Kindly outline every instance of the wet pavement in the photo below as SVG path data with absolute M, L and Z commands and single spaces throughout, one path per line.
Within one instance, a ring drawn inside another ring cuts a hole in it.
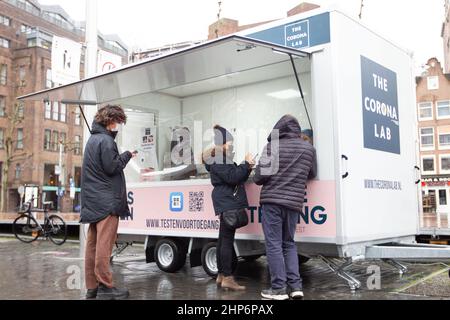
M 409 272 L 402 276 L 391 266 L 378 261 L 360 262 L 348 269 L 362 284 L 362 288 L 352 294 L 347 284 L 337 276 L 320 260 L 312 259 L 301 267 L 304 285 L 305 299 L 331 300 L 340 299 L 350 300 L 397 299 L 450 299 L 450 281 L 448 273 L 450 261 L 438 263 L 404 263 L 408 266 Z M 79 256 L 79 245 L 75 243 L 67 243 L 60 248 L 44 240 L 31 244 L 25 244 L 10 238 L 0 238 L 0 299 L 47 300 L 63 300 L 84 299 L 83 280 L 83 261 Z M 259 292 L 268 286 L 269 282 L 266 259 L 263 257 L 254 262 L 239 262 L 236 273 L 238 281 L 248 287 L 245 292 L 229 292 L 217 288 L 214 280 L 207 276 L 202 267 L 190 268 L 186 265 L 182 270 L 174 274 L 168 274 L 160 271 L 154 263 L 146 265 L 143 246 L 136 245 L 124 251 L 112 264 L 117 286 L 126 286 L 130 291 L 130 299 L 143 300 L 223 300 L 260 300 Z M 380 278 L 374 277 L 379 266 Z

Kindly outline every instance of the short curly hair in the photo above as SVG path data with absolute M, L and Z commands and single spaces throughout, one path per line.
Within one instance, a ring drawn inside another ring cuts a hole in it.
M 119 124 L 123 123 L 125 124 L 127 120 L 127 117 L 124 111 L 121 106 L 117 105 L 107 105 L 99 109 L 95 117 L 95 121 L 101 125 L 105 127 L 113 123 L 119 123 Z

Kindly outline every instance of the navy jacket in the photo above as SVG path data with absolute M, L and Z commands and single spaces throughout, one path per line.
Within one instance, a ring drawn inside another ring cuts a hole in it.
M 308 142 L 304 141 L 301 137 L 301 129 L 297 120 L 291 116 L 285 116 L 275 125 L 274 129 L 278 131 L 278 139 L 272 140 L 277 135 L 271 135 L 268 139 L 269 142 L 264 149 L 255 173 L 254 182 L 262 187 L 260 199 L 260 204 L 274 204 L 283 206 L 298 211 L 302 211 L 303 207 L 307 180 L 315 177 L 317 173 L 316 149 Z
M 92 128 L 92 134 L 88 141 L 84 152 L 84 156 L 81 179 L 81 223 L 86 224 L 99 222 L 110 215 L 116 215 L 123 218 L 130 215 L 127 198 L 125 178 L 123 170 L 132 157 L 130 152 L 119 154 L 117 146 L 114 140 L 114 134 L 98 123 L 94 122 Z
M 210 164 L 205 164 L 206 169 L 210 172 L 211 182 L 214 187 L 212 194 L 212 199 L 215 212 L 218 215 L 226 211 L 237 209 L 248 208 L 248 202 L 244 184 L 247 180 L 251 172 L 251 169 L 249 163 L 245 162 L 240 165 L 238 165 L 229 159 L 221 164 L 214 163 Z

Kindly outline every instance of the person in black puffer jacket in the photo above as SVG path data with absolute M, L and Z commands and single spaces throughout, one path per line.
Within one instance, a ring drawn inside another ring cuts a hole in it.
M 121 107 L 108 105 L 102 108 L 97 112 L 92 128 L 92 133 L 86 145 L 83 162 L 81 180 L 81 224 L 90 224 L 87 238 L 85 258 L 85 278 L 87 291 L 86 298 L 91 299 L 95 298 L 102 299 L 120 299 L 128 297 L 128 291 L 124 289 L 118 289 L 113 286 L 113 279 L 110 267 L 110 258 L 114 244 L 116 240 L 119 221 L 119 217 L 127 217 L 130 213 L 128 206 L 124 172 L 123 171 L 130 160 L 137 154 L 127 151 L 119 155 L 117 146 L 114 140 L 118 132 L 118 126 L 126 121 L 126 115 Z
M 214 139 L 215 147 L 204 152 L 203 159 L 207 171 L 210 172 L 211 182 L 214 187 L 212 194 L 213 205 L 216 215 L 220 215 L 220 227 L 216 253 L 218 269 L 217 285 L 225 289 L 238 290 L 245 290 L 245 287 L 237 284 L 232 275 L 232 266 L 234 246 L 233 247 L 236 230 L 227 227 L 223 221 L 223 214 L 228 211 L 235 210 L 244 210 L 248 207 L 248 203 L 244 184 L 248 179 L 254 164 L 252 156 L 249 153 L 246 157 L 246 161 L 239 165 L 233 162 L 234 155 L 233 150 L 233 138 L 230 132 L 218 125 L 214 127 Z
M 271 289 L 262 291 L 263 298 L 281 300 L 289 298 L 288 292 L 292 298 L 303 298 L 302 283 L 298 267 L 298 255 L 294 238 L 299 215 L 303 208 L 307 180 L 315 177 L 317 172 L 316 150 L 311 143 L 302 138 L 302 132 L 298 121 L 294 116 L 286 115 L 279 120 L 268 139 L 268 143 L 263 152 L 255 172 L 254 182 L 258 185 L 262 185 L 260 200 L 262 208 L 262 222 L 266 246 L 266 254 L 271 274 Z

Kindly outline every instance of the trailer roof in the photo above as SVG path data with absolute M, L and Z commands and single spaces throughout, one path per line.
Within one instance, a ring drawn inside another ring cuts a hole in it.
M 97 75 L 80 81 L 54 88 L 37 92 L 19 97 L 20 100 L 43 101 L 58 101 L 68 104 L 102 104 L 148 93 L 166 91 L 174 95 L 182 96 L 184 92 L 169 90 L 188 84 L 193 84 L 206 80 L 238 74 L 242 72 L 289 61 L 291 56 L 296 57 L 309 57 L 309 53 L 273 44 L 236 35 L 233 35 L 211 41 L 176 52 L 137 63 L 128 65 L 104 74 Z

